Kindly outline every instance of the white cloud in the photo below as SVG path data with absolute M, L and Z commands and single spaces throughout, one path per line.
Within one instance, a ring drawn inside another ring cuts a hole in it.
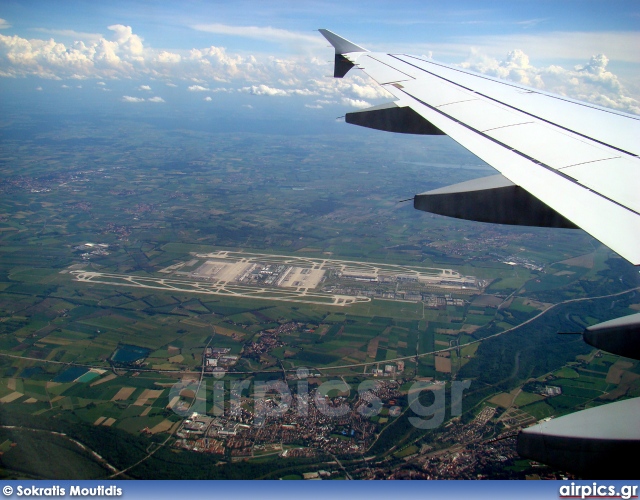
M 207 101 L 208 102 L 212 101 L 212 97 L 208 96 L 207 95 L 204 99 L 204 101 Z
M 250 104 L 244 104 L 246 105 L 242 105 L 242 107 L 249 109 L 253 109 L 253 106 Z
M 518 49 L 509 52 L 502 62 L 473 50 L 469 61 L 461 64 L 464 67 L 470 68 L 481 73 L 489 74 L 501 78 L 511 80 L 524 85 L 542 87 L 543 83 L 540 79 L 536 69 L 530 64 L 529 57 L 522 51 Z
M 254 56 L 242 56 L 235 54 L 229 54 L 225 48 L 212 46 L 203 49 L 191 49 L 183 59 L 184 67 L 187 71 L 195 72 L 199 80 L 223 82 L 238 78 L 247 79 L 255 78 L 255 74 L 265 70 L 259 67 L 258 62 Z
M 351 85 L 351 91 L 359 97 L 371 99 L 381 98 L 385 98 L 390 97 L 390 94 L 385 91 L 382 87 L 375 85 L 375 86 L 370 84 L 366 85 L 360 85 L 356 83 Z
M 537 67 L 531 64 L 528 56 L 521 50 L 514 50 L 509 52 L 504 60 L 499 60 L 483 54 L 478 51 L 473 51 L 469 59 L 460 65 L 471 70 L 510 80 L 528 86 L 567 96 L 611 108 L 618 109 L 640 115 L 640 102 L 630 96 L 616 75 L 607 70 L 608 58 L 602 54 L 591 57 L 588 63 L 568 69 L 555 65 L 544 67 Z
M 346 94 L 350 94 L 357 98 L 376 99 L 389 99 L 393 97 L 385 90 L 360 72 L 353 72 L 343 79 L 332 79 L 328 78 L 316 79 L 312 79 L 309 86 L 326 97 L 331 97 L 336 96 L 341 98 Z
M 593 54 L 606 53 L 617 61 L 624 62 L 640 63 L 640 54 L 637 49 L 640 45 L 640 31 L 632 32 L 550 32 L 535 34 L 505 35 L 482 37 L 473 43 L 466 44 L 482 48 L 483 51 L 495 54 L 503 54 L 506 47 L 519 47 L 533 58 L 537 60 L 549 59 L 584 60 Z
M 39 86 L 34 90 L 38 91 L 42 91 L 44 89 L 40 86 Z
M 526 28 L 532 27 L 544 22 L 548 21 L 548 19 L 546 18 L 533 18 L 535 19 L 530 19 L 522 21 L 519 21 L 514 24 L 518 25 L 523 26 Z
M 164 103 L 165 101 L 164 99 L 158 96 L 155 96 L 148 99 L 146 99 L 150 102 L 159 103 Z
M 192 28 L 196 30 L 225 35 L 229 35 L 257 39 L 267 41 L 290 42 L 303 42 L 315 46 L 322 46 L 325 44 L 322 37 L 271 27 L 243 26 L 234 26 L 216 23 L 212 24 L 201 24 L 193 25 Z
M 189 82 L 186 89 L 191 92 L 240 92 L 266 96 L 318 96 L 315 105 L 333 103 L 358 107 L 368 106 L 371 101 L 390 98 L 387 92 L 355 68 L 343 79 L 324 78 L 327 72 L 327 48 L 313 45 L 314 55 L 282 57 L 233 53 L 216 46 L 179 50 L 146 48 L 143 40 L 130 26 L 110 25 L 107 36 L 64 44 L 53 40 L 30 39 L 0 35 L 0 76 L 9 77 L 33 76 L 58 80 L 97 78 L 96 84 L 104 87 L 107 80 L 165 81 L 166 85 L 176 87 L 175 81 Z M 536 34 L 475 38 L 481 48 L 468 53 L 470 44 L 439 44 L 428 48 L 464 51 L 468 57 L 463 66 L 485 73 L 509 79 L 531 86 L 616 108 L 632 111 L 637 110 L 638 87 L 625 88 L 620 79 L 608 69 L 608 58 L 599 57 L 589 60 L 590 54 L 611 53 L 598 49 L 576 61 L 590 61 L 568 69 L 555 65 L 543 66 L 535 63 L 534 53 L 556 54 L 560 57 L 575 55 L 565 46 L 574 46 L 582 40 L 581 52 L 598 46 L 609 47 L 614 43 L 597 33 L 592 41 L 586 34 L 553 33 L 551 42 Z M 322 37 L 266 27 L 238 27 L 216 24 L 198 28 L 216 33 L 291 42 L 298 46 L 314 40 L 323 45 Z M 625 47 L 616 49 L 616 62 L 629 60 L 640 61 L 640 52 L 634 49 L 640 45 L 640 34 L 636 33 L 612 34 L 615 43 Z M 493 52 L 499 47 L 505 55 L 504 45 L 514 40 L 523 41 L 524 45 L 509 45 L 521 49 L 510 51 L 506 57 L 497 57 Z M 138 90 L 151 90 L 150 85 L 141 85 Z M 63 30 L 58 33 L 68 36 L 75 32 Z M 427 47 L 421 47 L 418 53 L 427 53 Z M 539 49 L 537 45 L 545 45 L 545 50 Z
M 620 63 L 640 64 L 640 51 L 636 50 L 640 43 L 640 31 L 538 31 L 534 33 L 523 30 L 515 33 L 478 36 L 465 36 L 455 35 L 455 42 L 417 43 L 409 44 L 405 42 L 391 42 L 366 48 L 395 53 L 401 53 L 418 55 L 432 53 L 436 60 L 452 64 L 467 57 L 470 50 L 475 49 L 498 59 L 515 47 L 524 51 L 533 61 L 543 61 L 547 64 L 573 64 L 577 61 L 586 60 L 593 54 L 605 53 L 613 60 Z
M 319 104 L 313 105 L 309 104 L 305 104 L 305 107 L 313 109 L 322 109 L 323 107 L 323 106 Z
M 291 78 L 287 79 L 279 79 L 278 81 L 281 85 L 288 86 L 293 86 L 298 85 L 300 84 L 300 80 L 296 78 Z
M 344 105 L 346 105 L 358 108 L 366 108 L 371 106 L 371 104 L 363 100 L 353 99 L 345 97 L 344 96 L 341 100 Z
M 301 89 L 295 89 L 289 90 L 289 94 L 292 95 L 313 96 L 317 95 L 320 93 L 318 91 L 312 90 L 305 88 Z
M 295 95 L 308 96 L 319 95 L 318 91 L 306 88 L 296 89 L 283 89 L 271 87 L 264 84 L 254 85 L 240 88 L 237 92 L 248 93 L 255 95 L 276 96 L 290 96 Z
M 135 34 L 134 35 L 131 26 L 116 25 L 108 26 L 108 29 L 114 32 L 115 43 L 117 43 L 119 49 L 127 59 L 142 61 L 143 47 L 142 38 Z
M 180 54 L 168 52 L 169 51 L 161 51 L 155 59 L 156 62 L 166 64 L 177 64 L 181 62 L 182 58 Z
M 34 31 L 40 32 L 52 35 L 74 38 L 72 39 L 77 40 L 82 40 L 97 41 L 103 36 L 98 33 L 78 32 L 74 30 L 64 29 L 33 28 Z
M 11 27 L 11 23 L 10 25 L 5 19 L 0 18 L 0 29 L 7 29 Z
M 123 96 L 122 99 L 123 102 L 127 102 L 136 103 L 143 102 L 146 100 L 143 98 L 141 98 L 129 96 Z
M 16 36 L 0 36 L 0 64 L 7 67 L 13 76 L 22 76 L 33 75 L 50 79 L 72 78 L 133 76 L 136 69 L 142 69 L 143 55 L 142 39 L 133 33 L 130 27 L 119 25 L 113 25 L 108 28 L 113 32 L 112 40 L 101 38 L 96 42 L 76 41 L 67 46 L 52 39 L 47 40 L 33 39 L 29 40 Z
M 255 95 L 278 96 L 287 96 L 289 95 L 288 91 L 282 89 L 274 88 L 273 88 L 263 84 L 259 85 L 255 85 L 248 87 L 239 88 L 239 92 L 249 93 Z

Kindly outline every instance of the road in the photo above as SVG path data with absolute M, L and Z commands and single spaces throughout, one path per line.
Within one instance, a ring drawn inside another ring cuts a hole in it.
M 620 296 L 633 292 L 640 291 L 640 287 L 635 287 L 624 291 L 606 295 L 573 299 L 569 299 L 555 304 L 542 311 L 535 316 L 516 326 L 481 339 L 472 341 L 458 346 L 421 353 L 409 356 L 398 357 L 390 359 L 384 361 L 384 363 L 391 363 L 399 361 L 414 360 L 418 358 L 458 349 L 467 346 L 480 343 L 489 339 L 501 336 L 516 330 L 534 321 L 553 309 L 562 305 L 579 302 Z M 42 363 L 46 363 L 102 369 L 109 368 L 104 365 L 94 365 L 41 359 L 32 357 L 0 353 L 0 357 L 27 360 Z M 137 368 L 118 368 L 118 370 L 134 372 L 147 373 L 182 374 L 202 374 L 202 370 L 168 370 Z M 348 369 L 359 367 L 373 366 L 382 363 L 374 361 L 372 362 L 356 363 L 326 367 L 308 367 L 309 370 L 315 370 L 321 373 L 341 369 Z M 234 371 L 228 373 L 243 375 L 254 375 L 260 373 L 275 373 L 282 372 L 282 369 L 272 370 Z M 288 373 L 296 373 L 298 368 L 283 370 Z
M 640 290 L 640 286 L 617 293 L 594 297 L 589 297 L 573 299 L 569 299 L 555 304 L 542 311 L 535 316 L 514 327 L 478 340 L 473 341 L 453 347 L 422 353 L 415 355 L 394 358 L 383 361 L 386 363 L 414 359 L 438 353 L 456 350 L 456 349 L 482 342 L 492 338 L 498 337 L 518 329 L 534 321 L 556 307 L 570 303 L 614 297 Z M 322 371 L 344 368 L 350 368 L 371 365 L 375 365 L 382 362 L 367 362 L 365 363 L 359 363 L 320 368 L 310 367 L 310 369 Z

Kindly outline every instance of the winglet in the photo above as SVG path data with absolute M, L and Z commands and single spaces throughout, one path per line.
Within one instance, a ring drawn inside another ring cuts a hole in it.
M 342 54 L 358 52 L 367 52 L 369 51 L 345 39 L 326 29 L 319 29 L 319 32 L 332 44 L 335 49 L 334 78 L 343 78 L 349 70 L 355 65 Z
M 335 49 L 335 55 L 341 55 L 346 53 L 355 52 L 368 52 L 368 50 L 353 43 L 347 40 L 328 30 L 324 29 L 317 30 L 328 40 Z

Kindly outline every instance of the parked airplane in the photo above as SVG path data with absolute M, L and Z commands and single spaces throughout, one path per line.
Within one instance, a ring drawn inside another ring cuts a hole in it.
M 414 207 L 420 210 L 463 219 L 494 223 L 550 227 L 581 228 L 636 266 L 640 263 L 640 117 L 556 95 L 437 62 L 425 57 L 371 52 L 325 29 L 319 30 L 335 49 L 334 77 L 341 78 L 355 65 L 396 98 L 387 104 L 345 114 L 345 122 L 379 130 L 415 134 L 446 134 L 497 170 L 499 174 L 414 195 Z M 635 477 L 638 469 L 631 459 L 640 447 L 640 397 L 577 412 L 524 429 L 518 435 L 517 449 L 520 455 L 587 477 Z M 591 345 L 622 356 L 640 359 L 640 313 L 598 324 L 586 329 L 582 338 Z

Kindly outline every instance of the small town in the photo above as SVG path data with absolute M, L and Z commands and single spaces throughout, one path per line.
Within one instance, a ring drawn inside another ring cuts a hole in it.
M 261 398 L 242 397 L 232 389 L 229 410 L 223 415 L 216 417 L 194 413 L 184 420 L 176 435 L 176 447 L 201 452 L 223 454 L 228 453 L 231 458 L 245 458 L 271 454 L 277 454 L 284 457 L 301 456 L 315 456 L 322 453 L 349 455 L 366 451 L 374 440 L 378 426 L 369 419 L 377 400 L 380 404 L 381 413 L 389 416 L 378 420 L 382 424 L 401 415 L 395 401 L 400 395 L 397 380 L 376 381 L 371 390 L 361 393 L 353 402 L 342 396 L 331 398 L 321 395 L 318 388 L 311 389 L 308 394 L 295 394 L 288 398 L 288 402 L 278 401 L 274 393 L 268 392 Z

